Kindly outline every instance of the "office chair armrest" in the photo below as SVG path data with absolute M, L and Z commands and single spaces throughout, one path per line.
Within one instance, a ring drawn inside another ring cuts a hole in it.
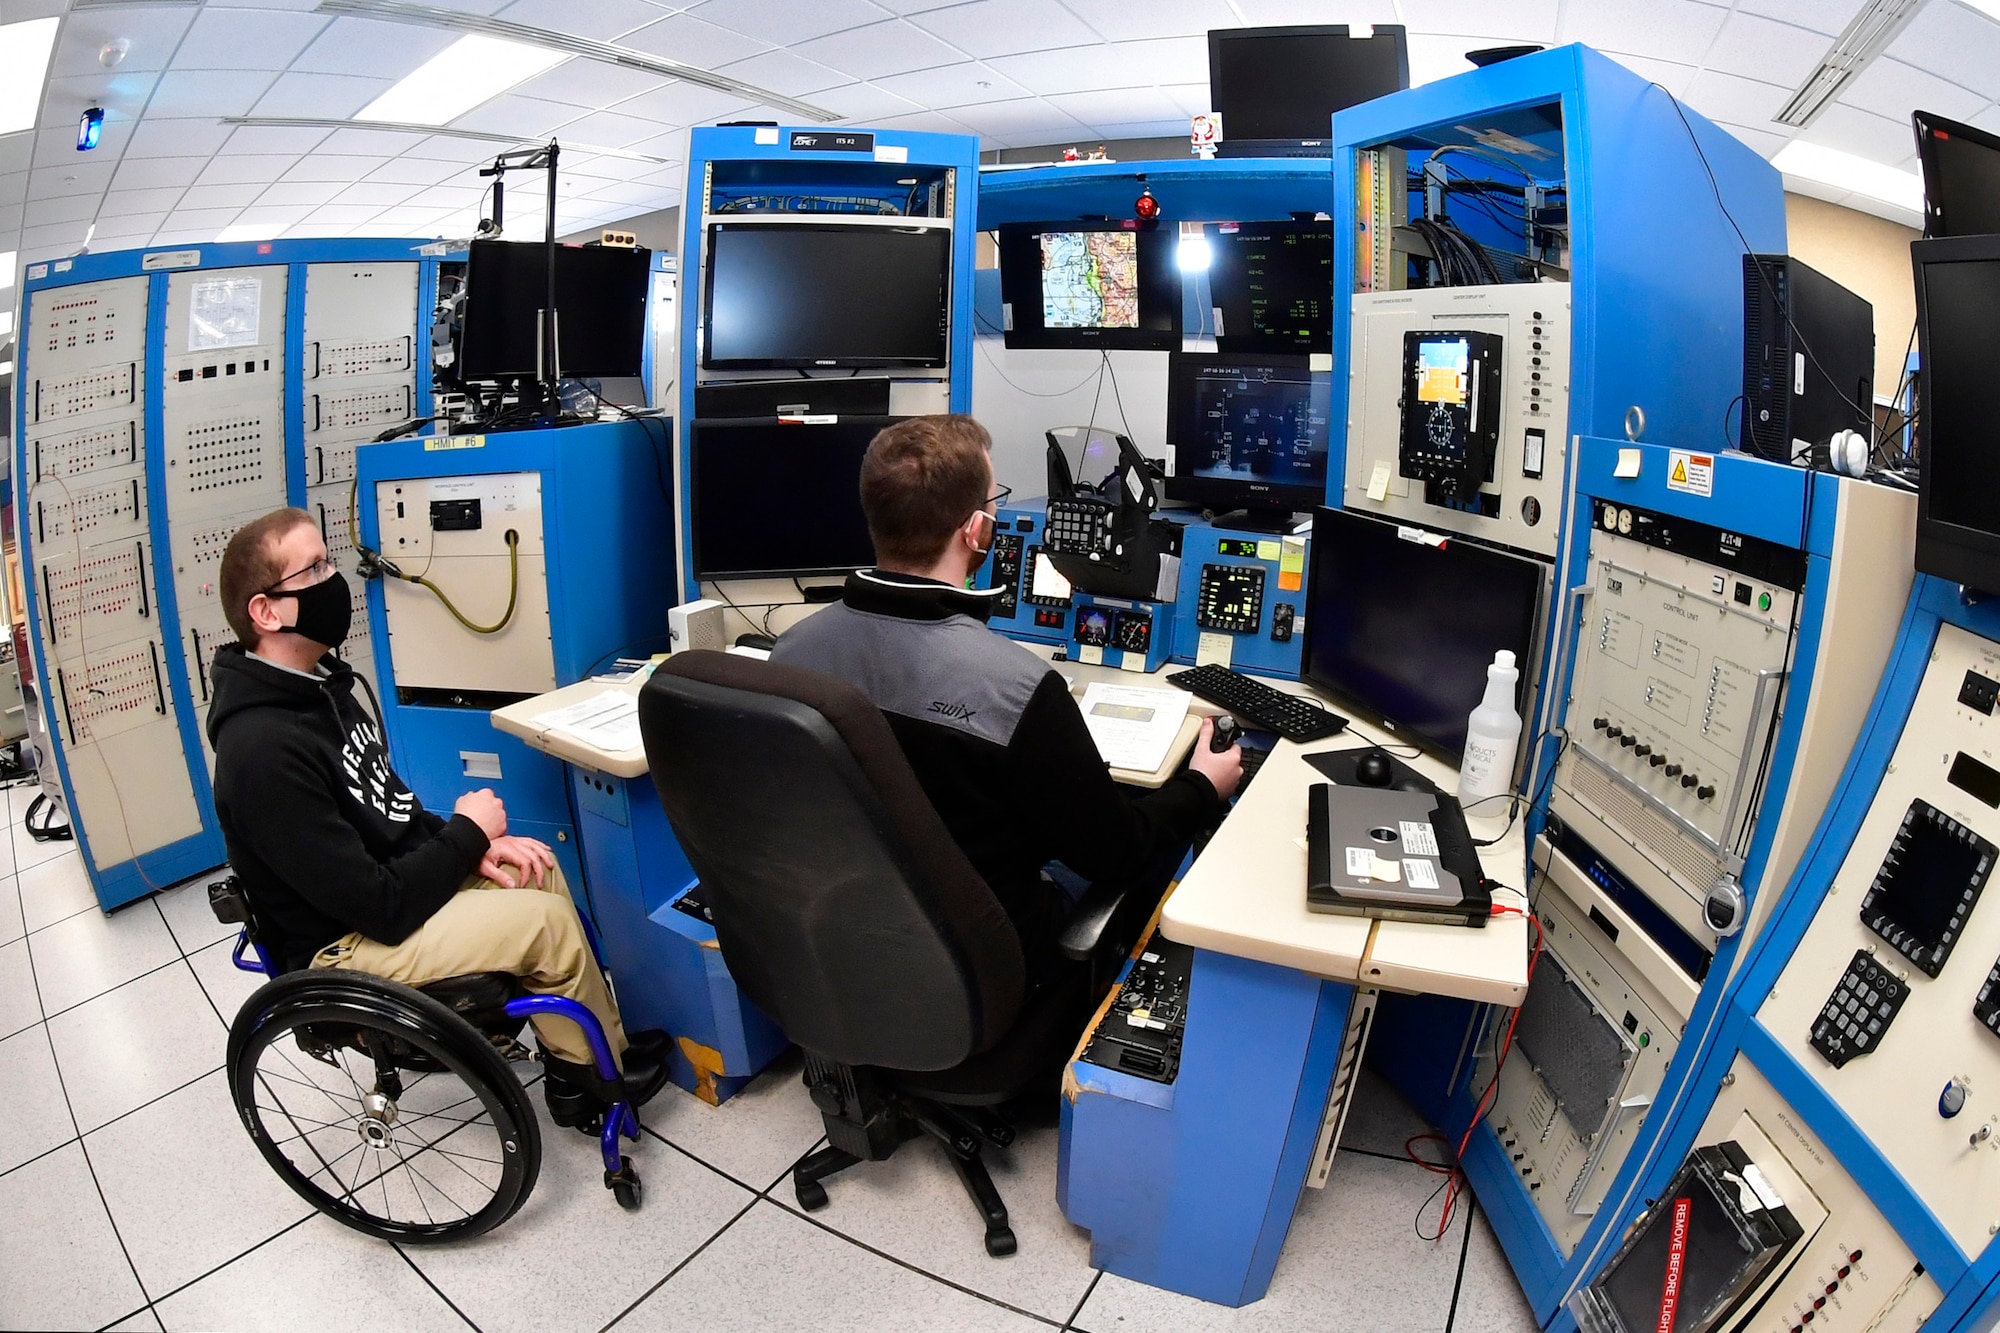
M 1083 962 L 1121 957 L 1129 951 L 1156 904 L 1120 885 L 1099 883 L 1088 886 L 1058 937 L 1057 946 L 1062 956 L 1072 961 Z

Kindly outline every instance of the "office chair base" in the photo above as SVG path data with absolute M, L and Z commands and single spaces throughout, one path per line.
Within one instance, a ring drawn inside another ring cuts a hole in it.
M 870 1157 L 834 1145 L 821 1148 L 801 1159 L 793 1168 L 794 1192 L 801 1207 L 810 1212 L 825 1208 L 830 1201 L 823 1180 L 865 1160 L 885 1160 L 902 1143 L 923 1134 L 938 1140 L 984 1222 L 986 1251 L 993 1257 L 1004 1257 L 1017 1251 L 1017 1240 L 1009 1225 L 1009 1214 L 981 1155 L 986 1142 L 1003 1148 L 1014 1140 L 1012 1127 L 983 1111 L 955 1108 L 899 1097 L 871 1118 Z M 851 1134 L 860 1127 L 829 1114 L 824 1116 L 830 1137 Z M 881 1132 L 886 1126 L 894 1136 L 884 1143 Z

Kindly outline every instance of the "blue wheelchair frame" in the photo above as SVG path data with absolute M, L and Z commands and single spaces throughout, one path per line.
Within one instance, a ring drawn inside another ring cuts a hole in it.
M 561 996 L 531 995 L 507 1001 L 504 1010 L 510 1018 L 527 1018 L 538 1015 L 568 1018 L 581 1028 L 589 1044 L 597 1074 L 609 1086 L 621 1076 L 601 1024 L 596 1015 L 578 1001 Z M 620 1136 L 636 1141 L 639 1137 L 639 1120 L 629 1101 L 619 1100 L 606 1107 L 599 1141 L 608 1181 L 623 1170 Z M 232 953 L 232 962 L 239 969 L 275 980 L 282 973 L 263 948 L 252 940 L 247 929 L 240 931 Z M 588 939 L 596 954 L 596 939 Z M 255 953 L 254 962 L 245 955 Z

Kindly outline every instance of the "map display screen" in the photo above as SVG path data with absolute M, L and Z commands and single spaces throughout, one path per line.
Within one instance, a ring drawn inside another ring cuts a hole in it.
M 1038 237 L 1041 250 L 1043 323 L 1045 328 L 1105 328 L 1134 329 L 1139 328 L 1139 282 L 1137 234 L 1129 231 L 1047 232 Z

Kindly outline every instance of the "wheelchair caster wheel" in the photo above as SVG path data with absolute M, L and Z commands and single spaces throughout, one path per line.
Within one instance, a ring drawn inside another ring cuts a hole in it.
M 1009 1227 L 987 1231 L 985 1238 L 985 1246 L 989 1255 L 993 1257 L 1003 1257 L 1014 1254 L 1017 1249 L 1017 1239 Z
M 795 1194 L 800 1205 L 808 1211 L 816 1211 L 827 1206 L 829 1201 L 827 1193 L 823 1185 L 816 1181 L 795 1182 Z
M 619 1206 L 628 1212 L 639 1210 L 642 1194 L 642 1184 L 629 1159 L 621 1157 L 618 1170 L 605 1172 L 605 1185 L 612 1191 Z

